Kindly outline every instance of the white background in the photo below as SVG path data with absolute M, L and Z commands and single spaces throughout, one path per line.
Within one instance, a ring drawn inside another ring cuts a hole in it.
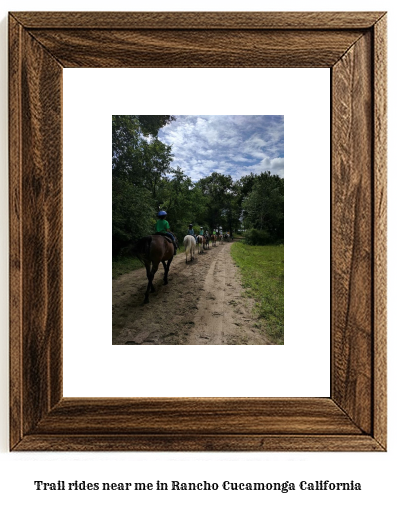
M 64 77 L 64 314 L 64 396 L 281 396 L 329 396 L 330 304 L 330 99 L 330 69 L 64 69 Z M 112 114 L 149 114 L 168 111 L 178 114 L 283 114 L 285 119 L 285 347 L 196 347 L 192 346 L 120 347 L 111 345 L 111 180 L 110 167 Z M 301 246 L 302 238 L 310 238 L 310 254 Z M 90 121 L 75 121 L 82 116 Z M 87 245 L 86 250 L 75 246 Z M 161 81 L 161 94 L 157 89 Z
M 181 505 L 218 505 L 226 502 L 230 505 L 239 505 L 244 502 L 250 505 L 293 505 L 303 503 L 308 506 L 339 504 L 343 506 L 359 503 L 362 507 L 377 504 L 392 505 L 395 500 L 394 484 L 397 455 L 395 431 L 396 425 L 396 375 L 394 365 L 396 358 L 396 346 L 393 338 L 396 332 L 396 320 L 393 305 L 396 300 L 396 274 L 394 265 L 389 261 L 389 444 L 387 453 L 201 453 L 94 453 L 43 453 L 17 454 L 8 452 L 8 354 L 7 221 L 7 76 L 6 72 L 7 52 L 6 43 L 7 37 L 6 10 L 33 10 L 33 3 L 25 1 L 6 0 L 3 5 L 0 27 L 1 45 L 0 154 L 0 233 L 0 315 L 1 319 L 0 346 L 0 497 L 4 505 L 77 505 L 86 505 L 90 500 L 101 506 L 114 502 L 121 506 L 166 504 Z M 179 492 L 127 493 L 82 492 L 68 493 L 34 491 L 33 480 L 54 481 L 60 479 L 67 481 L 149 482 L 175 480 L 192 482 L 206 480 L 211 482 L 234 481 L 313 481 L 323 479 L 335 481 L 360 481 L 364 490 L 360 493 L 291 492 L 287 494 L 263 492 L 247 492 L 185 493 Z M 281 0 L 275 4 L 261 1 L 221 2 L 215 0 L 198 2 L 148 1 L 144 3 L 116 1 L 91 3 L 84 0 L 77 1 L 66 2 L 38 1 L 34 3 L 35 10 L 123 10 L 298 10 L 389 10 L 389 48 L 396 47 L 396 6 L 392 1 L 375 2 L 335 1 L 312 2 L 303 0 L 299 3 Z M 395 110 L 395 57 L 390 50 L 389 73 L 389 168 L 396 166 L 396 149 L 393 140 L 396 135 Z M 389 259 L 396 259 L 396 182 L 395 171 L 389 170 Z

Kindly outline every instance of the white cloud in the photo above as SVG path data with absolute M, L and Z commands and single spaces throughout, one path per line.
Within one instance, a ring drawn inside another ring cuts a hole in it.
M 284 134 L 284 122 L 282 116 L 229 116 L 205 115 L 197 116 L 177 115 L 175 121 L 160 130 L 159 136 L 166 144 L 171 144 L 174 157 L 173 166 L 179 166 L 195 181 L 200 178 L 208 175 L 213 171 L 231 174 L 234 179 L 239 178 L 244 174 L 252 172 L 270 171 L 272 173 L 282 175 L 284 150 L 283 140 Z

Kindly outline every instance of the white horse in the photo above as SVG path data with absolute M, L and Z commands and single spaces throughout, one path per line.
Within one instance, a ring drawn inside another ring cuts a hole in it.
M 187 257 L 188 259 L 188 255 L 190 252 L 190 260 L 193 261 L 194 259 L 195 250 L 196 242 L 195 238 L 191 235 L 187 235 L 186 237 L 185 235 L 183 242 L 185 249 L 186 259 L 186 263 L 188 262 Z

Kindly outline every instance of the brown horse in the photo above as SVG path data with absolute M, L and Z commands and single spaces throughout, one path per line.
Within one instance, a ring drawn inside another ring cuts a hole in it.
M 211 236 L 212 246 L 216 246 L 217 236 L 218 235 L 211 234 Z
M 203 253 L 205 243 L 205 239 L 204 236 L 200 235 L 197 237 L 198 243 L 198 254 Z
M 149 291 L 153 293 L 155 290 L 153 284 L 154 275 L 157 272 L 160 261 L 163 265 L 164 269 L 164 285 L 168 284 L 168 273 L 174 254 L 174 245 L 165 235 L 151 235 L 143 238 L 138 241 L 133 250 L 133 252 L 140 261 L 145 265 L 148 281 L 144 302 L 145 304 L 149 302 Z

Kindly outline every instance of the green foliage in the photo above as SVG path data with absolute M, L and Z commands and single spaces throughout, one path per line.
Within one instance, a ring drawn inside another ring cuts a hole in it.
M 238 187 L 233 181 L 230 175 L 223 175 L 214 171 L 210 176 L 203 178 L 197 183 L 197 187 L 207 200 L 207 207 L 204 213 L 199 217 L 203 223 L 208 224 L 210 230 L 221 227 L 224 229 L 232 231 L 238 227 L 240 213 L 241 213 L 236 198 L 238 194 Z
M 129 243 L 133 242 L 153 231 L 155 221 L 153 217 L 153 201 L 149 191 L 145 188 L 137 187 L 129 182 L 121 180 L 117 178 L 113 178 L 112 193 L 112 227 L 113 255 L 118 254 L 123 247 Z
M 148 189 L 155 198 L 161 180 L 170 169 L 170 164 L 172 160 L 171 150 L 171 146 L 166 145 L 160 141 L 155 136 L 145 137 L 144 132 L 137 116 L 116 115 L 112 117 L 112 162 L 113 176 L 138 186 L 142 186 Z
M 180 167 L 171 171 L 171 176 L 163 180 L 159 194 L 160 208 L 167 210 L 169 223 L 172 231 L 176 234 L 180 243 L 181 243 L 188 230 L 190 222 L 197 226 L 198 219 L 205 213 L 207 205 L 207 199 L 189 177 L 185 175 Z
M 249 229 L 251 230 L 245 231 L 244 240 L 246 244 L 254 246 L 260 246 L 267 245 L 272 243 L 271 238 L 271 237 L 268 231 L 253 229 Z
M 157 139 L 158 129 L 171 121 L 174 117 L 168 116 L 152 116 L 114 115 L 112 119 L 112 187 L 113 209 L 112 226 L 113 256 L 121 253 L 124 246 L 153 231 L 156 213 L 158 211 L 157 196 L 162 180 L 170 169 L 170 164 L 172 159 L 171 148 Z
M 136 117 L 132 116 L 113 115 L 112 118 L 112 167 L 113 175 L 125 179 L 130 179 L 133 174 L 137 172 L 137 168 L 140 167 L 140 146 L 142 141 L 140 136 L 139 123 Z M 136 173 L 135 177 L 140 177 Z
M 175 116 L 165 115 L 139 115 L 136 117 L 138 120 L 141 128 L 144 135 L 148 135 L 157 136 L 159 129 L 170 123 L 175 120 Z
M 140 183 L 149 190 L 154 198 L 158 197 L 158 194 L 162 179 L 171 169 L 170 164 L 172 160 L 171 147 L 164 144 L 156 138 L 153 138 L 150 143 L 145 141 L 143 145 L 142 164 L 144 175 Z
M 276 175 L 271 175 L 270 172 L 265 172 L 256 177 L 252 186 L 252 190 L 242 201 L 243 214 L 245 227 L 265 231 L 268 235 L 268 243 L 274 243 L 282 241 L 284 236 L 284 180 Z
M 241 177 L 236 183 L 236 186 L 238 190 L 237 200 L 240 207 L 242 206 L 242 203 L 244 199 L 245 198 L 252 192 L 253 186 L 258 176 L 251 173 L 252 174 Z
M 117 279 L 122 275 L 128 273 L 137 269 L 142 268 L 142 264 L 136 257 L 122 256 L 117 257 L 112 259 L 112 279 Z
M 284 250 L 283 246 L 252 246 L 239 242 L 233 244 L 231 250 L 232 257 L 241 271 L 243 287 L 246 289 L 246 295 L 253 298 L 256 302 L 255 312 L 258 317 L 257 327 L 263 328 L 267 336 L 276 344 L 282 344 L 284 340 Z

